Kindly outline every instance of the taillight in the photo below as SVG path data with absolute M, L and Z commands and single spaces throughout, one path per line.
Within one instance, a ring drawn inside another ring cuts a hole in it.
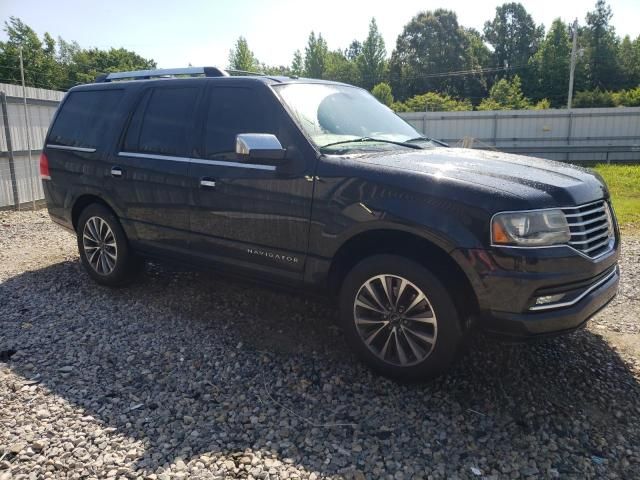
M 41 179 L 45 180 L 49 180 L 51 179 L 49 169 L 49 165 L 48 158 L 44 152 L 42 152 L 40 156 L 39 162 L 40 168 L 40 173 Z

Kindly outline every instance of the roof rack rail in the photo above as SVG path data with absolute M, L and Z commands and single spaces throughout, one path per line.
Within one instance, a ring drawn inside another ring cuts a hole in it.
M 188 67 L 186 68 L 160 69 L 117 72 L 99 75 L 94 82 L 98 83 L 109 82 L 121 80 L 141 80 L 154 78 L 171 77 L 182 75 L 189 76 L 197 76 L 202 75 L 206 77 L 217 77 L 230 76 L 226 71 L 216 67 Z
M 226 72 L 230 75 L 235 75 L 242 76 L 240 75 L 255 76 L 266 76 L 265 73 L 259 72 L 254 72 L 242 70 L 231 69 L 227 69 Z

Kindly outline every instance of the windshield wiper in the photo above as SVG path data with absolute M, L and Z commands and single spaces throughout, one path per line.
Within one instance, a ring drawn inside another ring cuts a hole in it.
M 401 142 L 384 139 L 380 139 L 369 137 L 360 137 L 360 138 L 338 141 L 324 145 L 319 149 L 324 149 L 324 148 L 337 145 L 350 143 L 367 142 L 378 142 L 392 144 L 406 147 L 416 149 L 423 149 L 418 145 L 414 144 L 405 142 Z
M 420 136 L 421 137 L 417 137 L 406 140 L 405 142 L 410 142 L 427 141 L 433 143 L 437 145 L 444 146 L 448 147 L 449 145 L 444 142 L 434 139 L 426 137 Z

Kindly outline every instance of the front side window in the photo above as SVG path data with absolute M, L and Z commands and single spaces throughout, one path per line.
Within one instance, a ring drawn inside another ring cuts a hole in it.
M 104 132 L 111 127 L 114 123 L 122 118 L 118 113 L 118 107 L 124 93 L 122 89 L 104 89 L 101 90 L 72 91 L 63 104 L 52 127 L 48 142 L 57 145 L 91 148 L 97 147 L 104 136 Z
M 124 150 L 131 152 L 148 153 L 175 156 L 190 156 L 193 148 L 196 131 L 194 124 L 194 116 L 197 104 L 198 87 L 162 87 L 147 91 L 139 103 L 134 114 L 124 142 Z
M 339 150 L 352 149 L 403 148 L 392 142 L 400 143 L 423 138 L 416 130 L 367 92 L 359 88 L 341 85 L 314 83 L 292 83 L 274 87 L 293 115 L 315 145 L 327 154 Z
M 207 112 L 204 133 L 204 150 L 205 158 L 230 159 L 235 159 L 235 143 L 236 135 L 244 133 L 268 133 L 277 134 L 277 129 L 272 118 L 271 109 L 266 107 L 262 97 L 254 89 L 239 87 L 216 87 L 211 88 L 208 100 Z

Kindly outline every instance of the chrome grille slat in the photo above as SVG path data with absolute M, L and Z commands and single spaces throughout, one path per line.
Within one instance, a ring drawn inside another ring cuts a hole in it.
M 568 219 L 569 226 L 582 226 L 587 225 L 600 221 L 606 221 L 608 216 L 604 215 L 603 216 L 581 222 L 571 223 Z
M 609 233 L 610 232 L 606 231 L 599 235 L 593 237 L 586 240 L 576 241 L 570 241 L 569 244 L 574 246 L 578 245 L 582 245 L 590 243 L 601 238 L 607 237 L 608 239 Z
M 599 230 L 603 230 L 601 229 L 606 228 L 608 229 L 608 224 L 606 223 L 604 224 L 603 224 L 588 230 L 572 232 L 571 233 L 572 236 L 582 236 L 589 235 Z
M 610 223 L 610 217 L 607 210 L 609 208 L 604 200 L 574 207 L 566 207 L 562 208 L 566 218 L 570 231 L 570 238 L 568 245 L 587 256 L 593 258 L 600 256 L 610 250 L 612 245 L 613 227 Z
M 589 215 L 594 213 L 601 212 L 605 212 L 604 207 L 600 207 L 595 209 L 584 212 L 577 213 L 565 214 L 565 216 L 569 218 L 576 217 L 581 217 Z
M 600 248 L 607 245 L 609 242 L 609 238 L 606 239 L 606 240 L 596 245 L 586 249 L 581 250 L 584 251 L 582 252 L 588 253 L 592 251 Z

